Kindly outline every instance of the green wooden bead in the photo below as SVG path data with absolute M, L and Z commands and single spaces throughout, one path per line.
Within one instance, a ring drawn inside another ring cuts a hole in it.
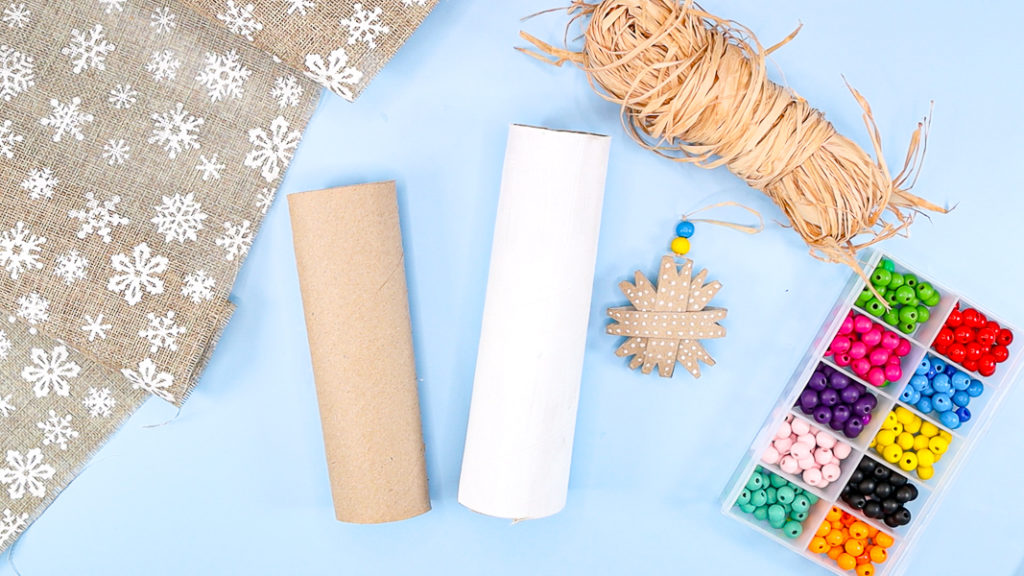
M 795 493 L 792 487 L 788 486 L 783 486 L 778 489 L 777 493 L 777 497 L 778 501 L 784 504 L 787 504 L 792 502 L 795 496 Z
M 868 287 L 865 287 L 859 295 L 856 301 L 856 305 L 863 307 L 874 295 Z
M 914 289 L 906 285 L 904 285 L 897 289 L 895 293 L 895 297 L 898 303 L 902 305 L 908 305 L 915 296 L 916 295 Z
M 896 289 L 904 285 L 905 280 L 903 275 L 899 273 L 892 272 L 890 281 L 887 286 L 891 289 Z
M 928 298 L 923 298 L 922 300 L 923 304 L 929 307 L 937 306 L 940 302 L 941 296 L 938 291 L 934 291 L 934 293 Z
M 896 297 L 896 291 L 890 291 L 889 293 L 885 294 L 884 298 L 891 308 L 892 307 L 897 306 L 899 303 Z
M 924 323 L 929 321 L 930 317 L 930 312 L 927 307 L 922 305 L 918 305 L 916 309 L 917 309 L 917 319 L 918 323 Z
M 751 495 L 750 491 L 744 488 L 739 495 L 736 502 L 739 505 L 741 505 L 749 503 Z
M 923 300 L 925 299 L 935 292 L 934 288 L 930 284 L 926 282 L 920 282 L 916 288 L 916 293 L 919 298 Z
M 772 473 L 770 479 L 770 485 L 776 488 L 783 486 L 787 484 L 787 480 L 779 474 Z
M 760 489 L 751 492 L 751 496 L 750 501 L 753 505 L 761 507 L 767 503 L 767 495 L 764 489 Z
M 900 322 L 897 327 L 901 332 L 905 334 L 909 334 L 913 333 L 917 326 L 917 322 Z
M 794 499 L 791 506 L 794 514 L 805 513 L 808 511 L 811 505 L 809 500 L 805 494 L 798 494 Z
M 767 513 L 769 522 L 773 528 L 778 529 L 782 528 L 786 522 L 786 513 L 784 509 L 781 505 L 775 504 L 768 507 Z
M 871 282 L 874 286 L 879 287 L 887 286 L 891 279 L 891 272 L 882 268 L 876 268 L 871 277 Z
M 899 319 L 901 323 L 914 324 L 918 323 L 918 313 L 917 308 L 909 305 L 902 307 L 899 311 Z
M 891 272 L 895 272 L 895 267 L 894 263 L 890 260 L 884 258 L 881 262 L 881 266 L 885 269 Z
M 915 289 L 918 283 L 918 280 L 916 276 L 912 274 L 904 274 L 904 285 Z
M 792 539 L 798 538 L 802 534 L 803 528 L 800 522 L 790 520 L 783 527 L 783 533 L 788 537 Z
M 884 313 L 882 317 L 883 321 L 892 326 L 896 326 L 899 322 L 899 314 L 896 308 L 892 308 Z
M 870 315 L 877 317 L 881 316 L 885 311 L 885 306 L 876 298 L 872 297 L 863 307 Z
M 768 513 L 767 511 L 768 507 L 763 505 L 762 506 L 756 507 L 753 513 L 754 517 L 758 520 L 763 521 L 767 519 Z
M 777 502 L 777 495 L 776 488 L 770 486 L 765 489 L 767 497 L 767 504 L 772 505 Z
M 744 513 L 751 514 L 755 511 L 756 507 L 749 503 L 739 505 L 740 510 Z

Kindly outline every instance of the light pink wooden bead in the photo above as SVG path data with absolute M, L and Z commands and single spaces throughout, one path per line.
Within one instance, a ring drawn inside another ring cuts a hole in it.
M 783 472 L 790 474 L 796 474 L 800 469 L 796 459 L 789 455 L 786 455 L 781 458 L 778 463 Z
M 833 482 L 837 480 L 840 476 L 841 470 L 839 466 L 835 464 L 829 464 L 821 467 L 821 472 L 823 479 L 829 482 Z
M 850 455 L 852 448 L 850 444 L 843 442 L 838 442 L 832 449 L 834 455 L 841 460 L 846 459 Z
M 819 431 L 816 436 L 816 442 L 819 447 L 823 448 L 832 449 L 836 445 L 837 441 L 835 437 L 828 433 L 824 431 Z
M 797 438 L 796 443 L 801 443 L 806 445 L 812 449 L 817 445 L 816 438 L 811 432 L 807 432 L 809 433 L 799 435 Z
M 788 422 L 784 421 L 779 428 L 776 433 L 776 438 L 789 437 L 791 434 L 791 427 Z
M 765 450 L 761 458 L 761 461 L 768 464 L 775 464 L 779 462 L 781 456 L 777 450 L 774 447 L 770 446 Z
M 813 486 L 816 486 L 822 481 L 823 477 L 822 471 L 816 468 L 805 469 L 802 476 L 805 482 Z
M 808 456 L 797 461 L 800 470 L 805 470 L 813 468 L 821 468 L 815 461 L 813 456 Z
M 807 444 L 796 442 L 790 447 L 789 454 L 798 460 L 800 460 L 811 457 L 811 448 Z
M 784 455 L 789 453 L 791 448 L 793 444 L 793 440 L 789 437 L 783 438 L 777 438 L 771 443 L 774 447 L 780 454 Z
M 802 434 L 806 434 L 810 429 L 810 425 L 804 421 L 799 419 L 794 419 L 791 424 L 792 433 L 799 435 Z
M 814 458 L 816 463 L 822 466 L 829 464 L 833 458 L 833 454 L 831 450 L 826 448 L 822 448 L 818 447 L 814 452 Z

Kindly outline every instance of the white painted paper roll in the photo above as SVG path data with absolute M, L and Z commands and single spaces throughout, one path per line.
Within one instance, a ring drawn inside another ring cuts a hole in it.
M 473 511 L 497 517 L 519 519 L 538 518 L 555 514 L 565 506 L 588 323 L 610 140 L 607 136 L 514 125 L 510 129 L 505 158 L 459 492 L 459 502 Z

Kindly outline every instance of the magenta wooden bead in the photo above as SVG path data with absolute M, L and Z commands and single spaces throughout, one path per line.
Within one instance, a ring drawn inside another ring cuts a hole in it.
M 871 330 L 874 325 L 872 321 L 868 317 L 861 315 L 857 315 L 854 319 L 854 331 L 860 334 L 863 334 Z
M 841 335 L 845 335 L 849 334 L 854 331 L 854 322 L 852 314 L 846 317 L 842 323 L 837 334 Z
M 898 346 L 900 341 L 900 337 L 896 334 L 892 332 L 886 331 L 882 334 L 880 345 L 884 348 L 888 350 L 894 350 Z
M 851 363 L 851 368 L 858 376 L 862 378 L 866 377 L 868 373 L 871 368 L 870 362 L 865 358 L 858 358 Z
M 823 479 L 831 483 L 835 481 L 839 478 L 841 474 L 841 470 L 838 464 L 828 464 L 821 467 L 821 472 Z
M 891 354 L 890 355 L 887 364 L 889 364 L 900 365 L 901 361 L 901 357 L 895 354 L 895 352 Z
M 777 450 L 773 447 L 769 446 L 765 451 L 762 456 L 761 461 L 768 464 L 776 464 L 780 461 L 781 456 Z
M 823 479 L 823 475 L 820 469 L 814 468 L 808 468 L 810 469 L 805 469 L 802 476 L 805 482 L 810 485 L 815 486 L 819 485 Z
M 884 386 L 886 382 L 885 372 L 880 367 L 872 367 L 868 372 L 866 379 L 870 384 L 876 387 Z
M 885 367 L 884 371 L 885 379 L 891 382 L 896 382 L 900 380 L 903 375 L 902 368 L 897 364 L 890 364 Z
M 818 446 L 822 448 L 831 449 L 836 445 L 837 441 L 834 436 L 824 431 L 819 431 L 816 435 L 816 441 Z
M 848 353 L 854 360 L 858 359 L 863 358 L 867 355 L 868 351 L 868 347 L 862 342 L 853 342 L 848 352 Z
M 888 362 L 890 355 L 889 351 L 881 347 L 877 347 L 871 351 L 868 357 L 870 363 L 874 366 L 884 366 Z
M 843 354 L 837 354 L 835 357 L 835 361 L 838 366 L 842 367 L 846 367 L 850 365 L 853 359 L 847 352 Z
M 778 463 L 779 467 L 785 472 L 789 474 L 796 474 L 800 469 L 796 459 L 790 455 L 785 456 L 781 457 Z
M 880 327 L 874 326 L 871 330 L 861 335 L 861 341 L 870 348 L 878 346 L 881 340 L 883 331 Z
M 851 345 L 851 341 L 848 337 L 844 336 L 837 336 L 832 342 L 830 349 L 833 353 L 839 354 L 844 353 L 850 350 Z
M 909 341 L 905 338 L 901 337 L 899 343 L 895 349 L 895 353 L 899 356 L 906 356 L 911 350 L 911 345 Z

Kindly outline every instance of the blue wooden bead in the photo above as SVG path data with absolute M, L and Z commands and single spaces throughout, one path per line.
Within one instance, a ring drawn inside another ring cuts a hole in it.
M 970 383 L 971 379 L 969 375 L 960 371 L 958 371 L 951 376 L 951 384 L 955 390 L 966 390 Z
M 920 390 L 921 394 L 927 396 L 932 396 L 935 392 L 932 386 L 931 381 L 928 381 Z
M 926 414 L 932 411 L 933 407 L 932 402 L 930 398 L 926 396 L 922 396 L 916 405 L 917 408 L 921 413 Z
M 944 373 L 938 374 L 931 380 L 931 386 L 935 393 L 942 394 L 946 394 L 950 392 L 952 388 L 950 377 Z
M 962 423 L 966 422 L 970 420 L 972 415 L 969 409 L 965 407 L 959 407 L 955 412 Z
M 913 394 L 912 397 L 909 402 L 910 404 L 914 404 L 916 405 L 918 401 L 919 402 L 922 397 L 922 393 L 916 390 L 913 390 Z
M 912 402 L 913 394 L 916 390 L 911 386 L 907 386 L 901 394 L 899 399 L 904 402 L 908 403 Z
M 931 363 L 929 359 L 925 357 L 916 369 L 914 374 L 922 375 L 927 374 L 931 367 Z
M 925 376 L 920 374 L 916 374 L 910 378 L 910 384 L 913 389 L 919 392 L 925 388 L 928 384 L 928 378 Z
M 929 380 L 935 376 L 937 372 L 934 368 L 935 367 L 931 367 L 925 375 Z
M 947 364 L 939 358 L 932 358 L 931 362 L 933 367 L 937 373 L 946 371 Z
M 942 425 L 949 429 L 953 430 L 959 428 L 961 424 L 959 416 L 954 411 L 947 411 L 939 414 L 939 420 Z
M 965 407 L 969 405 L 970 400 L 970 396 L 966 391 L 962 390 L 957 390 L 952 396 L 952 400 L 955 405 L 959 407 Z
M 937 393 L 931 397 L 931 402 L 934 410 L 941 413 L 947 412 L 952 410 L 952 401 L 948 395 L 940 393 Z
M 677 236 L 685 238 L 689 238 L 694 234 L 695 228 L 692 222 L 686 220 L 682 220 L 677 226 L 676 231 Z
M 966 390 L 968 394 L 972 397 L 978 397 L 982 395 L 984 391 L 984 386 L 980 380 L 973 379 L 969 385 Z
M 958 371 L 956 367 L 952 365 L 947 365 L 946 369 L 945 371 L 946 375 L 951 376 L 956 373 L 958 372 Z

